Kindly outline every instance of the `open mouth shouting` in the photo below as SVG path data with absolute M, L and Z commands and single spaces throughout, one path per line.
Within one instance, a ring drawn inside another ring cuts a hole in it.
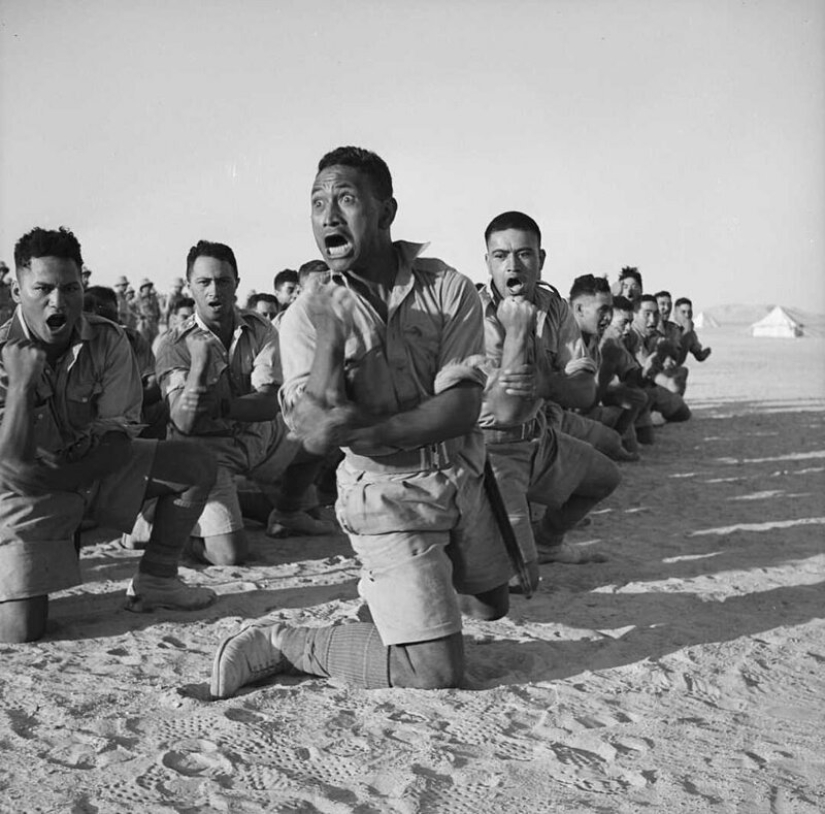
M 325 253 L 330 260 L 340 259 L 349 256 L 353 250 L 353 244 L 343 235 L 339 233 L 333 233 L 325 236 L 324 241 Z
M 46 324 L 51 332 L 57 333 L 63 330 L 68 323 L 66 315 L 61 313 L 55 313 L 46 318 Z
M 526 296 L 527 292 L 525 281 L 520 276 L 509 276 L 505 282 L 506 292 L 508 296 L 517 297 Z

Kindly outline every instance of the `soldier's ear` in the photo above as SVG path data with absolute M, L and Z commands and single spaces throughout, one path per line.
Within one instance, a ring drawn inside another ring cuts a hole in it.
M 397 213 L 398 205 L 396 200 L 393 196 L 381 202 L 381 212 L 380 212 L 378 224 L 381 229 L 389 229 L 393 222 Z
M 19 282 L 16 273 L 12 280 L 11 287 L 11 295 L 15 303 L 21 303 L 21 291 Z
M 545 261 L 546 257 L 546 253 L 544 249 L 540 249 L 539 254 L 539 271 L 542 271 Z

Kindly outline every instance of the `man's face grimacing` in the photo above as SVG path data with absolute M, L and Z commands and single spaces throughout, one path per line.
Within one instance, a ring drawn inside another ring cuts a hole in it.
M 196 258 L 189 277 L 191 292 L 196 305 L 196 312 L 206 325 L 214 325 L 219 323 L 233 312 L 235 304 L 235 294 L 239 280 L 236 276 L 232 265 L 228 262 L 204 255 Z
M 669 320 L 672 310 L 672 298 L 669 296 L 657 296 L 657 302 L 661 318 L 663 323 Z
M 575 317 L 581 331 L 588 334 L 600 337 L 611 322 L 613 313 L 612 306 L 612 294 L 600 291 L 593 295 L 584 295 L 577 298 L 574 304 Z
M 381 202 L 376 195 L 370 178 L 358 168 L 341 165 L 334 165 L 319 171 L 314 183 L 311 198 L 311 213 L 313 232 L 316 242 L 327 265 L 334 271 L 364 270 L 387 241 L 389 229 L 395 216 L 396 206 L 393 197 Z
M 659 316 L 658 307 L 655 302 L 643 301 L 635 315 L 634 322 L 638 330 L 644 334 L 649 336 L 655 333 L 658 324 Z
M 12 294 L 15 301 L 20 304 L 25 321 L 32 335 L 45 346 L 59 349 L 68 347 L 75 325 L 79 322 L 83 307 L 83 290 L 80 268 L 74 260 L 47 256 L 32 259 L 29 267 L 19 270 L 19 280 L 13 281 Z
M 491 233 L 488 240 L 485 258 L 492 282 L 501 297 L 516 297 L 532 301 L 545 259 L 545 252 L 540 246 L 538 235 L 531 231 L 512 228 Z

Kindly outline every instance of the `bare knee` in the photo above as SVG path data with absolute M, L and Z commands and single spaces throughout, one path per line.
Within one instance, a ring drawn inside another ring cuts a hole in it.
M 219 535 L 204 537 L 200 544 L 195 543 L 193 550 L 197 557 L 212 565 L 223 566 L 239 565 L 247 560 L 249 552 L 249 544 L 245 533 L 242 529 L 237 531 Z
M 0 602 L 0 642 L 7 643 L 20 643 L 36 641 L 44 636 L 48 614 L 48 595 L 42 595 L 29 598 Z

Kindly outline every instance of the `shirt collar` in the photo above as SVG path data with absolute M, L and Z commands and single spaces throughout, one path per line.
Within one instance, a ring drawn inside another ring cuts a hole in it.
M 236 308 L 233 311 L 233 336 L 238 334 L 241 331 L 251 329 L 251 324 L 240 309 Z M 196 311 L 182 326 L 182 333 L 188 332 L 192 328 L 196 327 L 204 331 L 215 334 L 206 324 L 205 324 Z

